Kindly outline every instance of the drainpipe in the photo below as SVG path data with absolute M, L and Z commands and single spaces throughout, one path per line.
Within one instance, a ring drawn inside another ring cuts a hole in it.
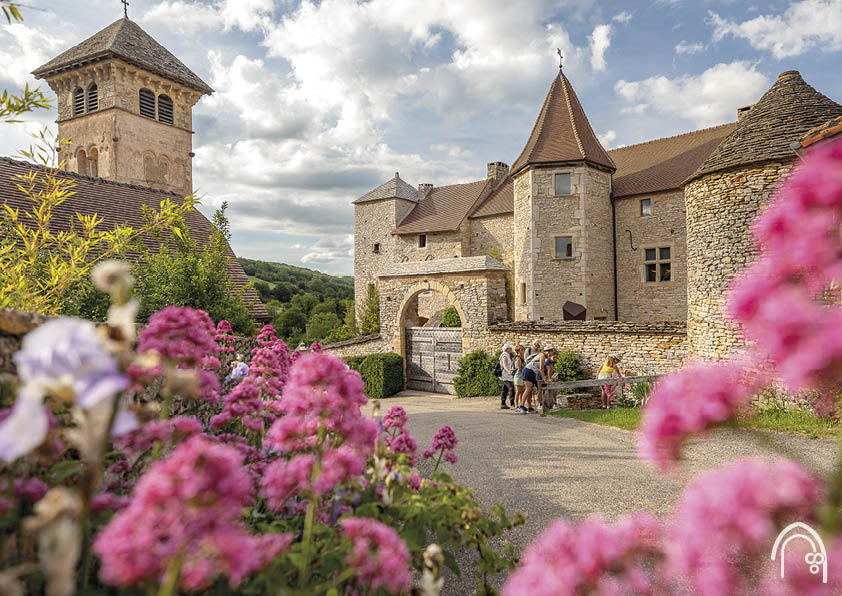
M 616 232 L 616 221 L 615 202 L 613 196 L 610 197 L 612 217 L 612 241 L 613 263 L 613 284 L 614 306 L 614 313 L 615 321 L 618 321 L 618 286 L 617 263 Z

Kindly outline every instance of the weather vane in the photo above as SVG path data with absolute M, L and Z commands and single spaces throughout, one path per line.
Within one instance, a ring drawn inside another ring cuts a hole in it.
M 125 18 L 129 18 L 128 17 L 127 11 L 129 4 L 128 0 L 121 0 L 124 6 L 124 14 Z
M 557 52 L 559 56 L 559 68 L 560 70 L 562 69 L 562 65 L 563 57 L 560 48 L 557 48 Z

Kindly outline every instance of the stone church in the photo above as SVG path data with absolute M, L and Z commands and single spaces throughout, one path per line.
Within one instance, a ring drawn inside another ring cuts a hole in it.
M 56 94 L 58 111 L 58 136 L 69 141 L 59 155 L 65 166 L 65 176 L 73 180 L 75 194 L 54 211 L 53 225 L 58 229 L 68 229 L 75 213 L 96 214 L 102 219 L 101 230 L 124 224 L 138 227 L 144 224 L 143 206 L 157 209 L 164 197 L 178 202 L 192 193 L 192 106 L 213 90 L 185 65 L 135 23 L 126 17 L 118 20 L 86 40 L 62 53 L 33 72 L 36 78 L 45 80 Z M 29 209 L 28 200 L 15 187 L 11 177 L 37 170 L 42 166 L 0 157 L 0 201 L 18 208 Z M 228 273 L 236 289 L 246 288 L 243 297 L 252 314 L 260 320 L 269 316 L 233 254 L 230 250 Z M 194 239 L 201 243 L 207 242 L 212 232 L 212 224 L 194 208 L 184 217 Z M 156 251 L 159 243 L 151 238 L 145 238 L 150 250 Z
M 564 343 L 564 329 L 613 334 L 672 326 L 670 333 L 686 334 L 685 353 L 718 359 L 739 345 L 738 334 L 722 316 L 723 295 L 733 277 L 754 255 L 747 227 L 783 177 L 796 164 L 810 139 L 839 135 L 842 107 L 807 84 L 797 71 L 785 71 L 755 104 L 738 109 L 735 122 L 607 151 L 598 140 L 571 83 L 560 69 L 550 87 L 522 151 L 511 164 L 490 162 L 484 179 L 457 185 L 409 184 L 396 172 L 395 177 L 355 200 L 355 276 L 357 304 L 361 304 L 369 283 L 375 283 L 380 290 L 381 334 L 385 347 L 407 355 L 411 369 L 413 337 L 429 337 L 442 308 L 455 305 L 462 320 L 462 350 L 499 348 L 500 341 L 525 340 L 542 329 L 555 328 L 554 345 Z

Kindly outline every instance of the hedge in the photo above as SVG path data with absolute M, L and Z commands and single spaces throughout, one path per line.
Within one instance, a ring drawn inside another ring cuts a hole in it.
M 400 355 L 393 353 L 381 353 L 362 356 L 351 356 L 344 359 L 350 368 L 359 372 L 365 384 L 365 393 L 369 398 L 376 399 L 388 397 L 402 391 L 404 387 L 403 359 Z
M 502 386 L 500 379 L 494 376 L 493 371 L 501 353 L 491 356 L 482 351 L 473 351 L 459 360 L 457 375 L 454 379 L 454 388 L 458 396 L 466 397 L 500 395 Z

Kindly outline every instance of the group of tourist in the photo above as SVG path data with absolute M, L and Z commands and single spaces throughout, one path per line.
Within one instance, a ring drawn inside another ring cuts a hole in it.
M 536 405 L 540 404 L 546 413 L 549 409 L 555 392 L 550 392 L 545 403 L 545 383 L 558 380 L 558 375 L 553 371 L 559 355 L 554 347 L 542 348 L 541 342 L 537 339 L 527 348 L 520 344 L 506 343 L 503 347 L 497 369 L 502 383 L 501 402 L 501 409 L 514 409 L 519 413 L 538 413 L 533 406 L 533 391 L 537 399 Z M 598 379 L 606 379 L 622 375 L 619 367 L 620 357 L 610 355 L 603 363 L 598 373 Z M 601 408 L 609 408 L 613 393 L 613 386 L 606 383 L 601 387 Z

